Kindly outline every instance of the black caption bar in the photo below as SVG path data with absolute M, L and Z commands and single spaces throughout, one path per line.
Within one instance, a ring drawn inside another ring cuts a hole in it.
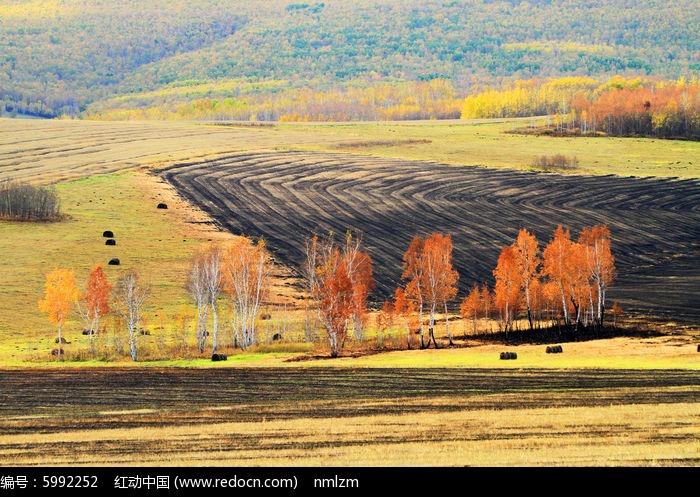
M 114 468 L 94 467 L 0 467 L 0 497 L 6 496 L 56 492 L 62 495 L 81 494 L 103 495 L 195 495 L 270 494 L 285 495 L 332 494 L 336 492 L 372 493 L 381 491 L 393 496 L 397 493 L 435 495 L 451 489 L 462 495 L 477 494 L 479 490 L 501 492 L 533 490 L 540 494 L 555 494 L 560 484 L 574 485 L 577 490 L 623 489 L 628 492 L 633 489 L 642 489 L 665 482 L 676 488 L 683 484 L 692 484 L 697 475 L 697 468 L 446 468 L 439 467 L 401 468 L 356 468 L 352 467 L 310 468 L 264 468 L 118 467 Z

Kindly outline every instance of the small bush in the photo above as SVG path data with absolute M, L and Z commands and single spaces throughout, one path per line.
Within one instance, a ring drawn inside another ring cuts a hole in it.
M 27 183 L 9 180 L 0 182 L 0 218 L 16 221 L 58 221 L 62 219 L 59 199 L 54 189 L 42 187 L 37 187 Z
M 579 160 L 575 157 L 570 158 L 560 154 L 550 156 L 542 156 L 534 160 L 532 166 L 537 169 L 548 172 L 554 171 L 576 170 L 579 166 Z

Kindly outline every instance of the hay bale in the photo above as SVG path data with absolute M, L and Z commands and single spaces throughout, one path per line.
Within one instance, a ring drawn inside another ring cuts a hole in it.
M 216 361 L 214 362 L 221 361 L 225 361 L 227 360 L 227 356 L 225 354 L 215 353 L 213 354 L 212 355 L 212 361 Z
M 274 341 L 278 341 L 282 339 L 282 335 L 280 333 L 276 333 L 272 336 L 272 340 Z
M 103 237 L 108 238 L 113 238 L 114 236 L 113 232 L 109 230 L 107 230 L 103 232 Z
M 110 265 L 120 265 L 120 260 L 117 258 L 113 258 L 107 263 Z
M 59 348 L 60 349 L 52 349 L 51 351 L 51 355 L 53 356 L 64 355 L 65 353 L 63 349 Z
M 698 344 L 697 349 L 698 352 L 700 352 L 700 344 Z
M 517 359 L 517 353 L 513 352 L 501 352 L 500 355 L 500 359 L 503 360 L 512 360 Z
M 83 329 L 82 331 L 82 335 L 93 335 L 94 333 L 95 332 L 91 329 Z
M 166 203 L 162 203 L 162 202 L 157 205 L 158 210 L 159 209 L 168 209 L 168 207 Z
M 105 241 L 105 245 L 110 246 L 115 246 L 116 244 L 116 240 L 111 238 Z
M 562 353 L 563 351 L 562 346 L 560 345 L 556 345 L 552 346 L 547 346 L 546 351 L 546 353 Z

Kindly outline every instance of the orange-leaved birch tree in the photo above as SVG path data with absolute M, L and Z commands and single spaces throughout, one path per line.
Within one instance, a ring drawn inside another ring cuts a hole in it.
M 463 300 L 460 306 L 460 312 L 461 316 L 465 321 L 471 319 L 473 323 L 473 333 L 477 334 L 477 321 L 479 313 L 482 312 L 481 292 L 479 289 L 478 285 L 474 284 L 473 288 Z M 465 333 L 466 331 L 466 325 L 465 327 Z
M 539 245 L 534 234 L 530 233 L 527 229 L 523 228 L 519 232 L 517 239 L 514 245 L 516 261 L 520 275 L 520 287 L 523 292 L 525 301 L 528 321 L 530 330 L 533 330 L 532 305 L 532 287 L 535 281 L 539 279 L 538 273 L 541 262 Z
M 433 233 L 425 239 L 423 247 L 423 255 L 421 259 L 424 266 L 423 273 L 426 300 L 430 308 L 429 329 L 430 335 L 428 346 L 431 338 L 435 347 L 437 348 L 434 332 L 435 313 L 438 305 L 444 306 L 446 330 L 450 345 L 454 345 L 453 338 L 449 328 L 449 322 L 448 303 L 456 298 L 459 274 L 452 265 L 453 244 L 450 234 Z
M 519 308 L 520 294 L 520 276 L 516 259 L 516 251 L 512 245 L 503 248 L 499 257 L 496 268 L 492 271 L 495 278 L 494 297 L 494 301 L 496 308 L 500 311 L 505 332 L 507 337 L 508 330 L 512 328 L 514 318 Z
M 571 288 L 570 262 L 573 243 L 570 238 L 570 231 L 559 225 L 556 229 L 553 237 L 543 251 L 543 273 L 553 285 L 557 288 L 564 320 L 564 324 L 568 326 L 570 322 L 569 313 L 570 287 Z
M 579 242 L 584 248 L 586 264 L 591 278 L 596 286 L 597 307 L 596 311 L 596 324 L 599 330 L 602 329 L 605 309 L 605 301 L 607 288 L 611 285 L 615 275 L 615 266 L 611 248 L 611 238 L 610 231 L 607 225 L 597 225 L 590 228 L 585 228 L 580 235 Z
M 578 331 L 584 317 L 583 313 L 584 309 L 584 302 L 591 297 L 592 288 L 590 283 L 586 257 L 585 248 L 580 244 L 575 242 L 571 242 L 566 261 L 568 275 L 569 291 L 569 298 L 574 311 L 576 331 Z
M 445 310 L 447 331 L 451 346 L 453 341 L 449 328 L 447 308 L 447 303 L 455 298 L 457 291 L 458 272 L 452 267 L 452 252 L 453 248 L 451 236 L 438 233 L 433 233 L 424 239 L 418 235 L 414 236 L 403 258 L 403 270 L 402 278 L 407 280 L 406 287 L 406 293 L 416 304 L 419 313 L 421 344 L 421 348 L 429 347 L 431 340 L 437 349 L 437 343 L 434 335 L 435 313 L 438 305 L 443 303 Z M 423 311 L 425 305 L 429 307 L 429 337 L 426 345 L 424 335 Z
M 423 286 L 423 279 L 424 265 L 422 259 L 424 250 L 424 240 L 420 235 L 415 235 L 403 256 L 403 266 L 402 279 L 406 280 L 405 291 L 406 298 L 412 301 L 418 312 L 419 328 L 421 343 L 421 349 L 425 348 L 425 341 L 423 312 L 425 297 L 425 290 Z
M 369 290 L 373 286 L 371 260 L 368 254 L 360 250 L 360 238 L 354 239 L 350 234 L 346 234 L 346 243 L 340 248 L 335 242 L 333 232 L 321 241 L 316 235 L 306 240 L 306 260 L 304 269 L 311 295 L 316 305 L 319 320 L 326 330 L 332 357 L 337 357 L 344 346 L 349 334 L 351 322 L 362 319 L 366 308 L 366 301 Z
M 46 276 L 45 291 L 44 299 L 40 300 L 38 304 L 40 310 L 48 315 L 49 321 L 57 327 L 58 356 L 61 357 L 63 340 L 62 335 L 62 328 L 73 306 L 78 300 L 79 292 L 76 286 L 76 280 L 74 270 L 65 268 L 56 268 Z
M 347 261 L 334 241 L 332 233 L 321 242 L 317 235 L 306 240 L 306 275 L 311 296 L 315 302 L 319 320 L 325 329 L 329 344 L 331 357 L 337 357 L 344 346 L 353 312 L 353 290 Z
M 235 341 L 243 350 L 253 345 L 256 341 L 255 330 L 255 324 L 263 302 L 268 293 L 272 269 L 272 260 L 262 239 L 255 243 L 249 238 L 245 237 L 239 237 L 222 251 L 222 274 L 224 291 L 228 294 L 233 308 L 233 327 L 235 331 Z
M 94 341 L 97 337 L 99 330 L 100 319 L 108 314 L 110 310 L 110 299 L 112 287 L 107 278 L 102 265 L 98 263 L 89 274 L 86 285 L 86 291 L 81 297 L 89 323 L 89 335 L 90 349 L 94 354 Z
M 406 329 L 407 347 L 410 351 L 412 340 L 412 323 L 415 319 L 416 307 L 415 302 L 407 297 L 407 295 L 403 288 L 397 287 L 394 297 L 394 303 L 393 307 L 395 315 L 403 320 Z
M 343 250 L 343 255 L 346 261 L 349 276 L 351 280 L 353 291 L 353 296 L 352 309 L 354 333 L 357 340 L 362 341 L 364 334 L 364 324 L 366 320 L 367 312 L 366 305 L 369 293 L 373 290 L 374 286 L 371 257 L 367 253 L 360 250 L 362 240 L 360 235 L 353 237 L 351 233 L 347 231 L 345 246 Z

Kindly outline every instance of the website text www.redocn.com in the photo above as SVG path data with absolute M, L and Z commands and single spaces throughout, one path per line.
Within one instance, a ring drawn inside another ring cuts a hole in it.
M 232 478 L 182 478 L 177 475 L 174 479 L 174 485 L 175 489 L 197 488 L 210 488 L 214 489 L 219 488 L 272 488 L 297 489 L 297 480 L 296 476 L 289 478 L 240 478 L 234 475 Z

